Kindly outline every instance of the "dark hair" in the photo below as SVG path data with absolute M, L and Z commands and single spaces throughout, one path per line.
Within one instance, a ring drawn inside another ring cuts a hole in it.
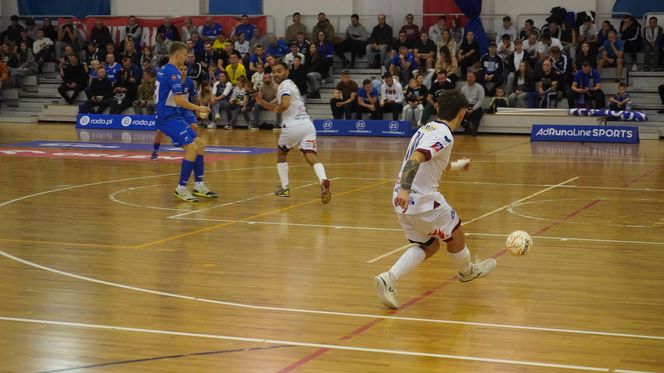
M 273 67 L 276 66 L 282 66 L 285 70 L 289 70 L 289 68 L 287 64 L 281 61 L 276 62 L 273 66 Z
M 442 15 L 438 17 L 438 20 L 445 20 L 448 18 L 444 15 Z
M 294 60 L 300 60 L 301 62 L 302 58 L 300 55 L 295 55 L 294 58 Z
M 504 21 L 511 21 L 511 17 L 509 16 L 505 16 L 501 19 Z
M 183 43 L 178 41 L 173 41 L 169 49 L 169 55 L 172 55 L 176 53 L 181 50 L 187 50 L 187 46 Z
M 447 90 L 442 93 L 438 99 L 438 118 L 444 120 L 452 120 L 457 117 L 460 111 L 466 108 L 468 108 L 469 104 L 468 99 L 460 91 L 456 90 Z
M 352 14 L 351 17 L 351 19 L 358 19 L 359 21 L 359 15 L 357 14 Z
M 650 16 L 649 21 L 655 19 L 653 20 L 658 20 L 657 17 L 653 17 L 655 16 L 651 17 Z
M 447 75 L 447 71 L 445 69 L 441 69 L 441 70 L 437 72 L 437 76 L 438 75 L 442 74 Z
M 247 14 L 244 14 L 240 17 L 242 18 L 246 17 L 249 18 Z
M 446 46 L 442 46 L 440 49 L 441 54 L 445 55 L 444 56 L 444 59 L 446 64 L 451 64 L 452 62 L 452 58 L 451 53 L 448 47 Z
M 366 78 L 363 82 L 363 86 L 366 86 L 368 84 L 372 84 L 371 80 L 367 79 Z
M 511 40 L 511 36 L 508 34 L 503 34 L 501 38 L 503 40 Z
M 534 25 L 534 21 L 531 19 L 527 19 L 525 22 L 525 24 Z
M 622 82 L 620 83 L 619 83 L 618 87 L 621 88 L 625 88 L 627 87 L 626 83 Z
M 299 12 L 295 12 L 293 15 L 293 17 L 296 16 L 300 16 L 301 14 Z
M 387 79 L 393 77 L 392 73 L 389 72 L 385 72 L 382 77 L 383 79 Z
M 591 66 L 589 62 L 590 61 L 585 61 L 582 63 L 582 67 L 589 67 Z

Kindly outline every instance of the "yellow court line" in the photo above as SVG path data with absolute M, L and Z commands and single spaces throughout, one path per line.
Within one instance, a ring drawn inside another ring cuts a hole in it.
M 308 201 L 290 206 L 269 211 L 230 222 L 226 222 L 208 227 L 198 229 L 193 231 L 180 234 L 170 237 L 149 242 L 133 247 L 136 249 L 141 249 L 162 243 L 171 241 L 209 231 L 231 225 L 236 224 L 241 221 L 250 220 L 272 214 L 289 210 L 306 205 L 312 204 L 318 202 L 320 203 L 320 198 Z M 384 184 L 393 182 L 393 180 L 385 180 L 379 182 L 342 192 L 333 194 L 333 197 L 337 197 L 360 191 Z
M 96 244 L 86 243 L 62 242 L 50 241 L 30 240 L 18 239 L 0 238 L 0 241 L 8 242 L 21 243 L 46 244 L 60 245 L 82 247 L 104 247 L 108 248 L 131 249 L 135 246 L 123 245 Z

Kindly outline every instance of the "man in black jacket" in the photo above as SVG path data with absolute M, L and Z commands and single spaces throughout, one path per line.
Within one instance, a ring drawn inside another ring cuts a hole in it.
M 72 105 L 82 90 L 85 90 L 87 85 L 88 75 L 83 65 L 79 62 L 77 54 L 69 57 L 69 65 L 62 68 L 63 83 L 58 87 L 58 91 L 68 104 Z M 70 97 L 66 92 L 74 90 L 74 92 Z
M 306 71 L 303 65 L 301 56 L 297 55 L 294 58 L 293 65 L 289 71 L 289 79 L 293 81 L 300 91 L 301 95 L 305 95 L 307 92 L 307 80 Z
M 378 24 L 373 29 L 370 36 L 368 45 L 366 47 L 366 53 L 371 68 L 379 68 L 386 60 L 388 52 L 393 41 L 393 30 L 391 26 L 386 23 L 386 16 L 383 14 L 378 14 Z M 377 55 L 376 52 L 380 52 Z
M 105 25 L 103 23 L 101 19 L 95 19 L 95 25 L 92 29 L 91 34 L 88 39 L 88 41 L 97 45 L 106 45 L 113 42 L 109 28 Z
M 140 69 L 133 69 L 136 67 L 128 57 L 125 57 L 122 61 L 122 69 L 117 79 L 114 89 L 114 96 L 111 102 L 110 114 L 122 114 L 123 111 L 132 106 L 133 102 L 136 98 L 137 94 L 137 88 L 140 81 Z
M 101 114 L 110 104 L 113 93 L 113 86 L 110 80 L 106 76 L 106 72 L 105 68 L 101 67 L 97 70 L 97 79 L 93 80 L 88 90 L 87 89 L 88 99 L 86 102 L 79 106 L 79 113 L 84 113 Z M 95 112 L 94 107 L 99 107 Z

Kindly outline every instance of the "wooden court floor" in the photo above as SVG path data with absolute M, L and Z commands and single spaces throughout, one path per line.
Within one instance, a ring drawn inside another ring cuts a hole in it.
M 396 312 L 383 309 L 374 293 L 372 276 L 390 268 L 406 244 L 391 206 L 391 190 L 408 140 L 402 139 L 320 138 L 320 155 L 333 182 L 333 201 L 321 206 L 314 174 L 296 151 L 290 156 L 292 199 L 278 199 L 271 195 L 278 183 L 273 154 L 235 154 L 207 165 L 207 183 L 222 195 L 218 201 L 187 205 L 171 197 L 179 168 L 178 162 L 163 162 L 25 157 L 5 152 L 13 142 L 113 140 L 117 134 L 78 133 L 69 125 L 1 125 L 0 130 L 0 216 L 0 372 L 556 372 L 561 371 L 664 372 L 664 142 L 647 140 L 638 145 L 532 143 L 524 136 L 455 137 L 454 158 L 471 157 L 471 173 L 446 175 L 440 188 L 462 217 L 472 255 L 498 258 L 498 267 L 490 276 L 465 284 L 455 281 L 453 265 L 442 251 L 399 282 L 399 297 L 404 307 Z M 206 131 L 202 138 L 214 145 L 273 148 L 276 133 Z M 534 236 L 535 248 L 527 257 L 515 258 L 503 250 L 505 235 L 520 228 Z M 146 141 L 134 134 L 119 137 L 123 142 Z

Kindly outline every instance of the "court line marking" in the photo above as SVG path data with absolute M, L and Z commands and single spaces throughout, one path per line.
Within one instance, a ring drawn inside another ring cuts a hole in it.
M 537 192 L 531 194 L 527 196 L 516 201 L 493 210 L 470 220 L 462 222 L 461 226 L 464 226 L 487 217 L 501 211 L 506 209 L 551 190 L 574 181 L 580 178 L 579 176 L 576 176 L 560 183 L 550 186 Z M 373 258 L 365 262 L 369 264 L 373 263 L 414 246 L 414 244 L 410 243 L 392 250 Z
M 255 305 L 232 302 L 172 293 L 162 291 L 143 288 L 98 279 L 60 270 L 42 265 L 13 255 L 0 249 L 0 255 L 25 265 L 67 277 L 94 283 L 128 290 L 173 298 L 254 310 L 334 316 L 377 319 L 388 319 L 392 320 L 441 324 L 471 326 L 542 332 L 550 332 L 572 334 L 591 335 L 656 340 L 664 340 L 664 336 L 645 335 L 637 334 L 568 329 L 517 325 L 435 319 L 386 315 L 366 314 L 318 310 L 291 308 Z
M 133 249 L 135 246 L 125 245 L 121 245 L 99 244 L 86 243 L 64 242 L 51 241 L 33 240 L 20 239 L 4 238 L 0 238 L 0 241 L 18 243 L 44 244 L 61 245 L 79 247 L 97 247 L 95 248 L 103 247 L 110 248 L 129 249 Z
M 539 362 L 522 360 L 490 358 L 483 357 L 443 354 L 400 350 L 347 346 L 332 344 L 326 344 L 269 339 L 221 335 L 202 333 L 152 329 L 96 324 L 37 319 L 6 317 L 0 316 L 0 321 L 18 322 L 35 324 L 64 326 L 82 328 L 106 330 L 165 335 L 246 342 L 297 346 L 302 347 L 374 353 L 408 356 L 426 357 L 451 360 L 467 361 L 524 366 L 604 372 L 617 372 L 612 368 Z M 648 372 L 637 372 L 641 373 L 650 373 Z

